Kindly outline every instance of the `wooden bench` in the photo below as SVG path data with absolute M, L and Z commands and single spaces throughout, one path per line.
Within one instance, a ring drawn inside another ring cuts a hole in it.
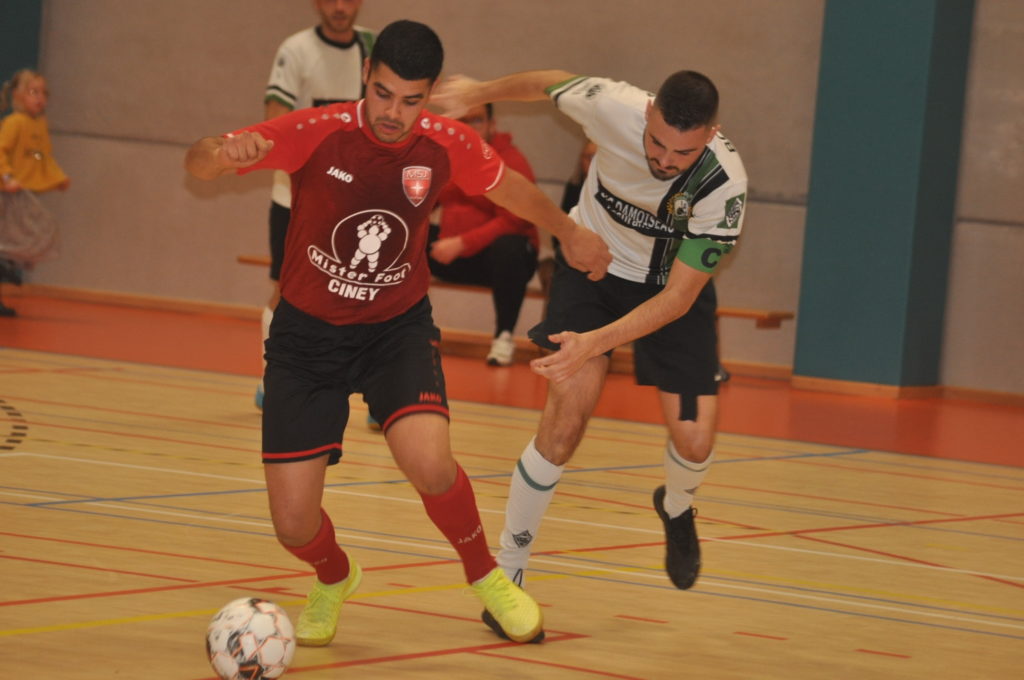
M 779 328 L 783 321 L 793 319 L 794 313 L 786 311 L 752 309 L 720 306 L 717 310 L 718 317 L 742 318 L 754 320 L 756 328 Z M 478 292 L 488 292 L 486 287 L 469 284 L 453 283 L 432 279 L 431 285 L 435 287 Z M 252 255 L 239 255 L 236 260 L 241 264 L 265 266 L 269 266 L 270 260 L 268 256 Z M 538 286 L 530 286 L 525 294 L 529 298 L 542 299 L 546 297 L 544 292 Z

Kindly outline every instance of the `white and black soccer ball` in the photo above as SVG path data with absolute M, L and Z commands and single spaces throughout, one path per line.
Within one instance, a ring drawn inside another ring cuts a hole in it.
M 270 601 L 250 597 L 235 600 L 224 606 L 211 620 L 207 630 L 206 643 L 210 663 L 217 674 L 225 680 L 258 680 L 279 678 L 285 673 L 294 655 L 295 641 L 293 626 L 282 608 Z

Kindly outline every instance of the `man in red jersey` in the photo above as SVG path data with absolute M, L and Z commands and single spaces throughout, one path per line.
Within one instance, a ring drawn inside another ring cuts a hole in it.
M 465 124 L 424 111 L 442 64 L 444 51 L 436 34 L 424 24 L 400 20 L 382 30 L 364 69 L 366 99 L 293 112 L 223 136 L 199 139 L 186 154 L 186 169 L 199 178 L 212 179 L 226 173 L 275 168 L 291 174 L 293 201 L 281 278 L 281 295 L 266 347 L 263 458 L 272 521 L 280 544 L 316 569 L 317 579 L 295 628 L 299 645 L 327 645 L 333 638 L 342 604 L 359 586 L 361 569 L 336 543 L 333 524 L 321 506 L 326 467 L 340 460 L 350 394 L 361 391 L 373 417 L 380 422 L 396 464 L 421 495 L 427 514 L 460 555 L 467 581 L 511 638 L 522 643 L 542 636 L 542 618 L 537 603 L 508 579 L 490 554 L 468 477 L 451 455 L 445 385 L 427 290 L 430 278 L 425 247 L 429 214 L 442 187 L 452 180 L 468 194 L 482 194 L 529 221 L 549 229 L 561 241 L 568 261 L 596 280 L 602 277 L 610 259 L 605 243 L 560 212 L 538 188 L 513 171 Z

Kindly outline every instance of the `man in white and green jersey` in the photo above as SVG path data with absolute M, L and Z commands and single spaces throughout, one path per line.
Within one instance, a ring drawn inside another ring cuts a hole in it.
M 549 70 L 524 72 L 482 83 L 459 77 L 448 80 L 432 100 L 450 113 L 479 102 L 549 100 L 575 121 L 598 147 L 572 218 L 600 235 L 613 254 L 607 277 L 595 281 L 563 264 L 556 266 L 546 319 L 529 333 L 536 344 L 558 351 L 530 362 L 534 371 L 550 379 L 547 400 L 536 437 L 527 445 L 513 473 L 498 563 L 520 583 L 541 521 L 564 467 L 575 451 L 602 390 L 612 349 L 633 341 L 637 383 L 657 387 L 669 436 L 664 453 L 666 481 L 654 491 L 654 505 L 666 531 L 666 569 L 676 588 L 692 587 L 700 568 L 700 550 L 694 524 L 693 498 L 712 461 L 717 407 L 715 297 L 711 278 L 722 257 L 733 248 L 742 227 L 748 180 L 738 152 L 718 130 L 718 91 L 707 77 L 689 70 L 670 75 L 655 95 L 623 82 Z

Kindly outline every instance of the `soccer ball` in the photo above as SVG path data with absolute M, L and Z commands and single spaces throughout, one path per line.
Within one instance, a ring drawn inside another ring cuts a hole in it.
M 258 680 L 279 678 L 285 673 L 294 655 L 295 643 L 293 627 L 284 610 L 270 601 L 252 597 L 236 599 L 224 606 L 211 620 L 207 629 L 206 646 L 211 665 L 220 678 L 227 680 Z

